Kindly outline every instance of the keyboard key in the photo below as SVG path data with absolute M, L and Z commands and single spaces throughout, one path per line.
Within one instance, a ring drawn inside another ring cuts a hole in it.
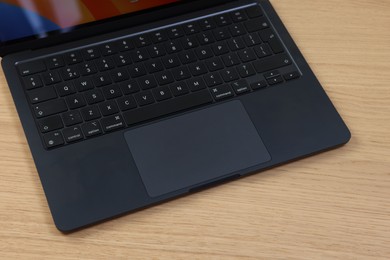
M 147 73 L 145 66 L 142 64 L 138 64 L 140 63 L 136 64 L 135 64 L 128 67 L 129 72 L 131 77 L 134 78 L 135 78 L 146 75 Z
M 178 26 L 174 27 L 167 29 L 167 32 L 170 39 L 175 39 L 181 37 L 185 35 L 184 31 L 181 26 Z
M 150 56 L 147 50 L 148 49 L 142 48 L 144 49 L 137 49 L 136 51 L 132 51 L 130 54 L 133 62 L 137 63 L 138 62 L 144 61 L 150 58 Z
M 253 90 L 263 89 L 264 88 L 268 86 L 266 81 L 264 80 L 256 82 L 255 82 L 250 85 Z
M 97 121 L 91 121 L 93 122 L 89 122 L 81 126 L 84 134 L 87 138 L 99 135 L 103 133 L 100 123 Z
M 70 82 L 64 82 L 55 85 L 55 88 L 59 96 L 62 97 L 72 94 L 76 93 L 76 91 L 74 85 Z
M 214 56 L 211 47 L 207 46 L 205 47 L 201 47 L 196 49 L 195 52 L 198 57 L 199 60 L 202 60 L 210 58 Z
M 197 33 L 200 31 L 200 28 L 198 24 L 194 22 L 195 23 L 190 23 L 183 25 L 184 31 L 187 35 L 189 35 Z
M 98 71 L 96 66 L 95 63 L 91 62 L 86 62 L 84 63 L 79 65 L 78 68 L 80 75 L 85 76 L 91 75 L 97 73 L 97 71 Z
M 248 18 L 247 13 L 246 15 L 245 11 L 241 10 L 236 10 L 238 11 L 235 11 L 230 14 L 233 21 L 237 23 L 237 22 L 241 22 L 247 20 Z
M 101 112 L 103 116 L 107 116 L 118 113 L 119 111 L 119 109 L 115 100 L 111 100 L 100 104 L 99 107 Z
M 283 80 L 282 76 L 278 75 L 280 76 L 278 76 L 271 78 L 267 79 L 267 81 L 269 85 L 273 85 L 278 84 L 283 82 Z
M 130 53 L 123 53 L 113 56 L 114 61 L 117 67 L 125 66 L 131 64 L 132 64 L 131 56 Z
M 201 45 L 205 45 L 210 44 L 215 42 L 215 39 L 213 33 L 211 31 L 207 31 L 207 32 L 202 33 L 198 35 L 198 39 Z
M 115 85 L 108 85 L 110 86 L 103 87 L 102 90 L 103 94 L 107 100 L 116 98 L 122 96 L 122 94 L 119 86 Z
M 260 6 L 257 5 L 246 9 L 246 12 L 250 18 L 255 18 L 261 16 L 263 16 L 263 12 Z
M 250 88 L 247 82 L 248 81 L 241 79 L 243 80 L 234 81 L 231 85 L 236 94 L 238 95 L 246 93 L 250 91 Z
M 198 22 L 198 23 L 200 27 L 203 31 L 210 30 L 216 28 L 216 24 L 214 20 L 210 18 L 205 18 L 207 19 L 203 19 Z
M 159 85 L 164 85 L 169 84 L 174 82 L 174 78 L 171 72 L 169 71 L 162 71 L 164 72 L 159 72 L 155 74 L 155 77 Z
M 191 77 L 191 74 L 189 70 L 186 66 L 182 66 L 178 68 L 176 68 L 172 70 L 171 71 L 176 81 L 179 81 L 187 79 Z
M 140 36 L 136 36 L 133 41 L 134 41 L 135 44 L 138 48 L 147 46 L 151 44 L 152 44 L 152 42 L 149 36 L 147 35 L 138 35 Z
M 45 85 L 51 85 L 57 83 L 61 81 L 61 78 L 57 71 L 50 71 L 52 72 L 47 72 L 42 74 L 42 78 Z
M 74 94 L 76 95 L 69 96 L 66 98 L 66 102 L 67 102 L 69 108 L 73 110 L 74 109 L 75 109 L 86 106 L 86 102 L 83 96 L 84 95 L 78 94 Z
M 46 59 L 45 58 L 45 62 L 48 68 L 50 69 L 54 69 L 59 68 L 65 66 L 65 63 L 63 57 L 59 55 L 55 56 L 53 56 Z
M 278 70 L 273 70 L 275 71 L 271 71 L 264 74 L 264 77 L 267 79 L 272 78 L 276 76 L 279 76 L 280 74 Z
M 220 70 L 224 68 L 224 66 L 221 59 L 218 57 L 211 59 L 206 61 L 207 66 L 209 70 L 209 71 L 213 72 L 214 71 Z
M 74 82 L 74 84 L 78 91 L 81 92 L 93 89 L 94 87 L 94 85 L 92 79 L 87 77 L 87 78 L 76 79 Z
M 193 95 L 186 95 L 158 103 L 138 109 L 125 112 L 123 115 L 125 121 L 128 125 L 132 125 L 170 114 L 195 107 L 207 104 L 212 102 L 212 98 L 208 90 L 204 90 L 191 94 Z
M 127 95 L 135 93 L 140 91 L 140 88 L 137 82 L 138 81 L 133 80 L 130 80 L 123 82 L 119 84 L 120 87 L 124 95 Z
M 221 14 L 223 15 L 219 15 L 215 17 L 215 20 L 217 25 L 222 27 L 223 26 L 229 25 L 232 24 L 232 20 L 228 14 Z
M 225 40 L 231 38 L 231 36 L 228 28 L 216 28 L 218 29 L 214 29 L 213 32 L 214 35 L 216 40 L 219 41 Z
M 145 63 L 147 71 L 150 73 L 153 73 L 165 70 L 163 64 L 160 59 L 156 59 L 158 60 L 149 61 Z
M 77 68 L 73 66 L 71 67 L 65 68 L 60 70 L 62 78 L 66 81 L 67 80 L 69 80 L 77 78 L 80 76 Z
M 231 39 L 227 41 L 230 49 L 233 51 L 235 51 L 240 50 L 245 48 L 246 46 L 244 42 L 241 38 L 234 38 L 232 39 Z
M 223 56 L 222 57 L 223 63 L 224 61 L 225 66 L 229 67 L 240 64 L 241 62 L 239 58 L 236 53 L 230 53 L 232 54 L 227 54 Z
M 65 101 L 61 99 L 56 99 L 54 100 L 53 100 L 38 104 L 33 106 L 33 109 L 37 118 L 41 118 L 56 114 L 63 112 L 67 110 L 67 107 Z
M 292 71 L 294 72 L 287 73 L 283 75 L 284 79 L 287 81 L 299 78 L 300 77 L 300 73 L 297 71 Z
M 191 50 L 184 52 L 179 54 L 179 57 L 182 63 L 185 64 L 193 63 L 193 62 L 197 61 L 197 58 L 195 53 Z
M 182 45 L 185 48 L 183 49 L 188 49 L 195 48 L 199 46 L 199 43 L 196 36 L 188 36 L 190 37 L 183 38 L 181 41 Z
M 213 96 L 216 101 L 222 100 L 227 98 L 235 96 L 234 95 L 234 93 L 232 89 L 229 85 L 222 85 L 220 86 L 214 87 L 210 90 Z
M 152 91 L 156 100 L 157 101 L 161 101 L 172 98 L 172 95 L 168 87 L 161 87 L 157 88 L 152 90 L 154 91 Z
M 66 142 L 69 143 L 75 142 L 83 139 L 84 138 L 80 127 L 79 126 L 75 126 L 73 127 L 64 129 L 62 132 Z
M 246 27 L 248 32 L 252 32 L 259 31 L 263 29 L 269 28 L 270 25 L 269 24 L 266 18 L 263 17 L 259 18 L 258 18 L 250 20 L 244 23 Z
M 31 103 L 34 104 L 50 100 L 58 97 L 54 89 L 54 87 L 43 87 L 45 88 L 40 88 L 33 90 L 29 91 L 28 94 L 29 98 Z
M 139 106 L 143 106 L 151 104 L 155 102 L 154 98 L 151 92 L 149 91 L 143 91 L 143 92 L 135 94 L 134 96 Z
M 130 76 L 128 72 L 125 68 L 118 68 L 120 69 L 113 70 L 111 73 L 111 77 L 114 82 L 121 82 L 130 79 Z
M 26 62 L 18 64 L 17 67 L 21 76 L 25 76 L 38 73 L 41 72 L 46 71 L 46 66 L 43 61 L 39 60 L 36 61 Z
M 63 123 L 60 116 L 58 115 L 50 117 L 38 121 L 39 128 L 41 132 L 41 133 L 45 133 L 49 132 L 63 128 Z
M 253 64 L 255 68 L 258 73 L 262 73 L 267 71 L 276 69 L 292 64 L 292 61 L 288 55 L 284 54 L 280 54 L 269 57 L 253 62 Z
M 154 77 L 153 75 L 149 75 L 142 77 L 138 79 L 139 86 L 144 90 L 154 88 L 158 86 L 157 82 Z
M 151 41 L 152 39 L 153 43 L 158 43 L 168 40 L 168 36 L 166 32 L 164 31 L 155 31 L 157 32 L 153 32 L 149 35 L 151 36 Z
M 78 51 L 74 51 L 72 52 L 71 52 L 64 54 L 66 64 L 69 65 L 70 65 L 82 62 L 83 61 L 83 57 L 81 53 Z
M 181 44 L 180 44 L 179 40 L 172 40 L 174 41 L 170 41 L 165 44 L 166 51 L 170 54 L 179 52 L 180 51 L 183 49 Z
M 81 109 L 81 113 L 85 121 L 89 121 L 100 118 L 101 116 L 99 109 L 97 106 L 92 106 L 88 107 Z
M 187 84 L 191 91 L 198 91 L 207 88 L 207 86 L 204 81 L 201 77 L 197 77 L 199 78 L 193 78 L 188 80 L 187 83 Z
M 239 79 L 239 75 L 236 69 L 234 68 L 230 68 L 232 69 L 226 69 L 221 71 L 220 73 L 222 77 L 225 82 L 229 82 L 232 81 L 237 80 Z
M 270 29 L 261 30 L 263 31 L 259 32 L 260 38 L 261 36 L 262 41 L 267 42 L 268 42 L 273 39 L 277 37 L 272 29 L 268 28 Z
M 267 29 L 260 32 L 260 35 L 263 41 L 268 43 L 275 54 L 276 53 L 280 53 L 284 52 L 284 49 L 282 44 L 278 38 L 275 34 L 271 29 Z
M 33 75 L 31 76 L 30 76 L 23 78 L 24 84 L 26 89 L 29 90 L 41 87 L 43 86 L 43 83 L 40 76 L 38 75 Z
M 162 61 L 166 69 L 174 68 L 180 66 L 181 64 L 178 56 L 176 55 L 172 55 L 167 57 L 162 58 Z
M 204 79 L 208 87 L 212 87 L 218 85 L 223 84 L 223 81 L 220 75 L 216 72 L 217 73 L 211 73 L 204 76 Z
M 171 91 L 172 93 L 175 97 L 187 94 L 189 93 L 189 90 L 186 83 L 184 82 L 179 82 L 170 86 Z
M 165 55 L 166 53 L 164 46 L 161 44 L 154 44 L 156 45 L 149 46 L 148 49 L 149 53 L 152 58 L 155 58 L 160 57 Z
M 82 52 L 84 59 L 88 61 L 91 60 L 96 59 L 100 57 L 100 53 L 97 47 L 93 47 L 85 49 Z
M 135 97 L 130 96 L 126 96 L 126 97 L 119 98 L 117 101 L 119 107 L 121 111 L 125 111 L 136 108 L 137 106 L 137 104 L 134 98 Z
M 94 89 L 89 91 L 84 94 L 86 100 L 89 105 L 98 103 L 104 101 L 104 97 L 101 90 L 99 89 Z
M 115 67 L 115 64 L 112 58 L 110 57 L 104 57 L 106 58 L 101 58 L 97 60 L 96 59 L 96 64 L 99 71 L 103 71 L 110 70 Z
M 198 76 L 204 74 L 206 74 L 208 71 L 206 65 L 202 62 L 197 62 L 199 63 L 191 64 L 189 65 L 189 69 L 192 75 L 194 76 Z
M 259 58 L 262 58 L 272 55 L 272 52 L 270 48 L 267 44 L 260 44 L 262 45 L 255 46 L 254 50 L 255 50 L 256 53 Z
M 263 43 L 262 42 L 262 41 L 260 37 L 257 33 L 251 33 L 253 34 L 248 34 L 244 36 L 243 37 L 244 41 L 248 47 L 249 47 Z
M 125 123 L 121 115 L 116 115 L 101 119 L 100 122 L 104 131 L 107 132 L 109 132 L 117 130 L 125 127 Z
M 231 34 L 233 37 L 240 36 L 246 34 L 246 32 L 245 27 L 241 24 L 235 24 L 230 26 L 229 25 L 229 29 L 231 33 Z
M 68 111 L 70 112 L 66 112 L 61 115 L 63 120 L 64 124 L 69 127 L 83 122 L 82 118 L 79 112 L 77 111 Z
M 242 62 L 247 62 L 252 61 L 256 59 L 256 55 L 254 51 L 251 49 L 244 49 L 246 50 L 242 50 L 238 52 L 238 54 Z
M 107 56 L 112 55 L 120 51 L 119 50 L 119 49 L 117 45 L 113 43 L 107 43 L 100 47 L 101 54 L 104 56 Z
M 63 145 L 64 144 L 64 140 L 62 135 L 61 132 L 57 131 L 55 132 L 49 133 L 44 135 L 43 137 L 46 148 L 48 148 L 48 149 Z
M 135 48 L 133 43 L 131 39 L 124 39 L 120 40 L 113 43 L 117 46 L 116 48 L 121 52 L 123 52 L 131 50 Z
M 112 81 L 108 73 L 101 73 L 93 77 L 93 82 L 96 87 L 99 87 L 108 85 L 112 83 Z
M 256 74 L 256 72 L 252 65 L 248 63 L 249 64 L 242 64 L 236 67 L 239 74 L 242 78 L 244 78 L 252 76 Z
M 225 42 L 221 42 L 213 46 L 213 50 L 215 55 L 218 56 L 228 53 L 229 53 L 229 49 L 227 43 Z

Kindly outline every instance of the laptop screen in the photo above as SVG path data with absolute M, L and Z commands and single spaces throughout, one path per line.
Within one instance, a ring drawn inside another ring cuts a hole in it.
M 0 0 L 0 43 L 3 43 L 31 37 L 38 38 L 45 38 L 51 33 L 65 33 L 87 24 L 104 20 L 124 15 L 134 14 L 136 12 L 145 11 L 149 9 L 160 7 L 177 2 L 181 2 L 183 0 L 80 0 Z

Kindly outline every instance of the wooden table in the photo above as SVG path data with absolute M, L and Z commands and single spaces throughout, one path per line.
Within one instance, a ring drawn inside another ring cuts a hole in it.
M 293 163 L 133 214 L 129 215 L 68 235 L 63 235 L 54 226 L 35 167 L 4 76 L 0 74 L 0 259 L 7 259 L 99 259 L 215 259 L 390 259 L 390 0 L 273 0 L 272 2 L 340 113 L 350 128 L 353 135 L 351 142 L 344 147 Z

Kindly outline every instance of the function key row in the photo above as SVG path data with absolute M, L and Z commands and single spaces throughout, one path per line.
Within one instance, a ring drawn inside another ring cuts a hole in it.
M 248 30 L 254 31 L 265 25 L 265 21 L 258 21 L 263 15 L 262 9 L 258 6 L 254 6 L 249 8 L 235 11 L 199 20 L 189 23 L 150 33 L 144 35 L 140 35 L 117 41 L 104 44 L 99 46 L 95 46 L 79 51 L 70 52 L 63 55 L 57 55 L 46 59 L 45 61 L 41 60 L 24 63 L 17 65 L 20 75 L 25 76 L 31 75 L 49 70 L 71 65 L 114 54 L 152 45 L 153 44 L 161 43 L 169 40 L 173 40 L 181 37 L 193 35 L 202 31 L 206 31 L 220 27 L 231 25 L 238 22 L 245 22 Z M 210 43 L 204 38 L 199 40 L 205 44 Z M 187 43 L 189 48 L 193 47 L 189 39 Z M 236 31 L 240 31 L 244 32 L 243 28 L 236 28 Z M 222 38 L 224 33 L 220 32 Z

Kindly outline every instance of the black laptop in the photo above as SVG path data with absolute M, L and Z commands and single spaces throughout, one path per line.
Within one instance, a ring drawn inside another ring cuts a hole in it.
M 350 138 L 350 133 L 269 2 L 265 0 L 165 0 L 45 1 L 34 0 L 25 5 L 23 1 L 0 1 L 0 52 L 4 71 L 38 171 L 55 224 L 60 231 L 67 232 L 180 196 L 345 144 Z

